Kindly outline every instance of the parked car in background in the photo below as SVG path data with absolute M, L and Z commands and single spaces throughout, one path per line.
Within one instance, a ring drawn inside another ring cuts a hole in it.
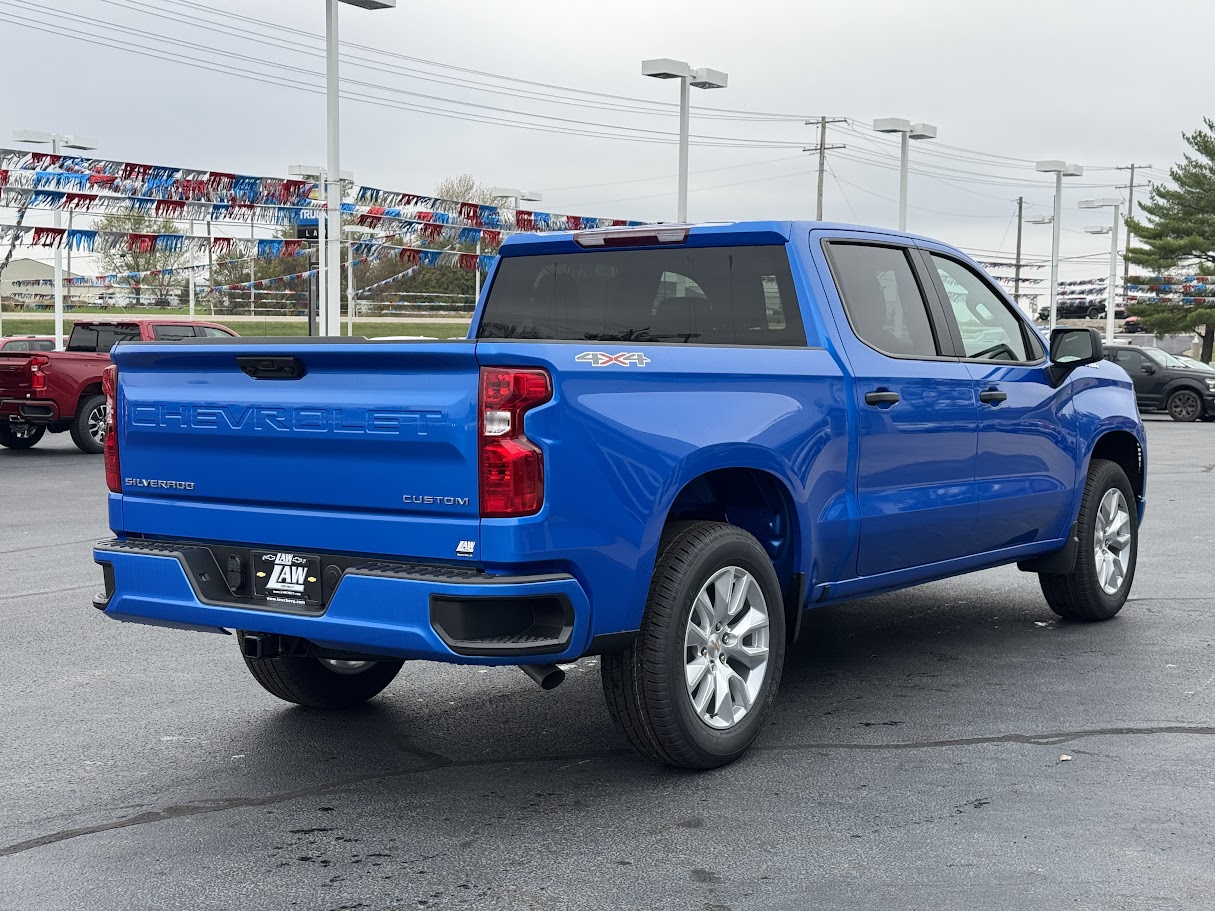
M 53 351 L 53 337 L 49 350 L 0 347 L 0 446 L 25 450 L 35 445 L 48 430 L 53 433 L 69 431 L 76 446 L 86 453 L 102 453 L 108 411 L 102 389 L 102 372 L 111 363 L 109 350 L 119 341 L 172 341 L 200 337 L 231 337 L 237 334 L 222 325 L 200 322 L 136 319 L 128 320 L 80 320 L 75 323 L 64 351 Z
M 1057 319 L 1088 319 L 1092 320 L 1104 318 L 1106 314 L 1106 306 L 1105 302 L 1095 303 L 1084 301 L 1062 301 L 1057 302 Z M 1047 304 L 1040 307 L 1038 313 L 1038 321 L 1048 321 L 1051 307 Z M 1120 320 L 1126 317 L 1125 306 L 1115 306 L 1115 318 Z
M 1090 328 L 1057 328 L 1048 346 L 1008 295 L 972 260 L 946 244 L 883 230 L 797 221 L 514 234 L 502 245 L 467 339 L 444 341 L 201 339 L 172 350 L 136 343 L 118 345 L 105 379 L 114 425 L 104 444 L 113 537 L 94 548 L 104 587 L 93 603 L 110 618 L 209 632 L 232 630 L 252 677 L 275 698 L 320 708 L 348 708 L 374 697 L 413 659 L 520 667 L 545 689 L 562 681 L 561 663 L 596 654 L 609 714 L 641 756 L 690 769 L 719 766 L 741 756 L 763 727 L 806 609 L 1012 562 L 1037 575 L 1047 604 L 1071 621 L 1104 621 L 1122 609 L 1132 584 L 1145 497 L 1146 442 L 1126 373 L 1103 360 L 1101 334 Z
M 1146 332 L 1146 330 L 1141 323 L 1140 318 L 1132 315 L 1127 317 L 1123 322 L 1121 330 L 1122 333 L 1131 334 Z
M 29 335 L 27 336 L 13 336 L 0 339 L 0 351 L 25 351 L 32 352 L 53 351 L 55 347 L 55 341 L 53 336 L 43 336 Z
M 1105 357 L 1122 367 L 1130 377 L 1134 385 L 1137 402 L 1141 410 L 1165 410 L 1175 421 L 1215 420 L 1215 369 L 1191 359 L 1182 359 L 1157 348 L 1141 347 L 1125 344 L 1108 347 L 1105 352 Z

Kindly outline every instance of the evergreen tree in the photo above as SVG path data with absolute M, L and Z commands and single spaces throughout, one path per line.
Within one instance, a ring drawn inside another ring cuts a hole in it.
M 1128 250 L 1127 259 L 1132 263 L 1160 272 L 1198 270 L 1202 264 L 1215 261 L 1215 120 L 1204 118 L 1204 128 L 1182 136 L 1192 151 L 1185 154 L 1183 161 L 1170 169 L 1171 186 L 1161 185 L 1153 187 L 1148 201 L 1140 204 L 1146 220 L 1128 219 L 1128 225 L 1139 243 Z M 1201 360 L 1210 363 L 1215 343 L 1215 304 L 1209 302 L 1198 306 L 1169 302 L 1138 305 L 1130 308 L 1132 314 L 1138 316 L 1146 329 L 1160 335 L 1178 332 L 1194 332 L 1202 338 Z

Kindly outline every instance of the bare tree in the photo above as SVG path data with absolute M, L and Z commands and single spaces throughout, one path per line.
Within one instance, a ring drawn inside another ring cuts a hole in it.
M 141 304 L 141 298 L 146 294 L 154 299 L 171 298 L 173 289 L 182 282 L 181 276 L 151 275 L 145 273 L 179 268 L 187 262 L 189 254 L 183 251 L 134 252 L 121 247 L 111 250 L 98 252 L 97 258 L 104 272 L 118 274 L 118 284 L 130 288 L 135 298 L 136 307 Z M 182 228 L 170 219 L 155 217 L 146 213 L 113 213 L 100 218 L 92 227 L 98 231 L 149 234 L 182 234 Z M 138 277 L 126 278 L 126 273 L 141 273 Z
M 435 197 L 443 199 L 476 203 L 482 205 L 493 205 L 497 203 L 497 198 L 492 193 L 489 186 L 479 183 L 469 172 L 453 177 L 441 179 L 436 186 Z

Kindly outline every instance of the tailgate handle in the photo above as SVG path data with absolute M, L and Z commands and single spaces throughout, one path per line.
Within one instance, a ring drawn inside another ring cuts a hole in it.
M 237 361 L 242 371 L 252 378 L 256 379 L 277 380 L 297 380 L 304 376 L 306 372 L 305 366 L 299 358 L 291 356 L 238 356 Z

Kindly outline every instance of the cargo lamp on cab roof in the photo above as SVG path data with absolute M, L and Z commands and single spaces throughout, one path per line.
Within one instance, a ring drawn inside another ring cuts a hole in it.
M 640 246 L 670 243 L 684 243 L 688 238 L 689 226 L 685 225 L 675 226 L 651 226 L 643 228 L 613 229 L 604 229 L 576 232 L 573 239 L 579 246 L 589 247 Z

